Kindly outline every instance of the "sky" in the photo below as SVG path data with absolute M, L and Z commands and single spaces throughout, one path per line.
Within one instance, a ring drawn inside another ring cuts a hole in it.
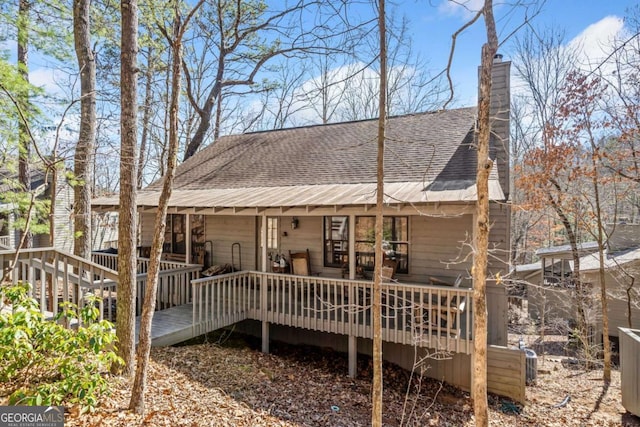
M 583 62 L 598 62 L 607 55 L 602 53 L 609 40 L 616 35 L 622 35 L 625 30 L 623 19 L 627 9 L 638 5 L 637 0 L 546 0 L 540 13 L 531 19 L 531 26 L 538 28 L 553 26 L 563 29 L 568 43 L 579 43 L 583 48 Z M 397 0 L 386 8 L 404 14 L 410 19 L 414 45 L 436 70 L 445 68 L 451 43 L 451 35 L 473 16 L 468 10 L 450 1 L 436 0 Z M 453 62 L 453 79 L 459 96 L 458 105 L 470 105 L 476 103 L 477 73 L 482 43 L 486 40 L 484 22 L 479 20 L 474 26 L 460 35 L 457 40 L 457 47 Z M 506 4 L 521 3 L 536 3 L 528 0 L 494 0 L 496 24 L 499 40 L 502 44 L 499 50 L 504 56 L 504 60 L 511 60 L 513 37 L 506 39 L 522 22 L 526 11 L 524 7 L 513 8 Z M 456 0 L 460 3 L 466 3 L 468 9 L 479 10 L 483 0 Z M 529 8 L 529 17 L 534 9 Z
M 525 14 L 530 17 L 530 25 L 537 29 L 553 26 L 564 29 L 567 43 L 581 45 L 583 50 L 581 62 L 586 64 L 600 61 L 607 55 L 606 48 L 608 41 L 616 36 L 621 37 L 628 33 L 623 20 L 627 9 L 636 6 L 638 0 L 545 0 L 539 15 L 533 16 L 534 7 L 514 6 L 511 4 L 537 4 L 542 2 L 534 0 L 494 0 L 495 17 L 501 47 L 498 51 L 504 55 L 504 60 L 512 60 L 514 36 L 508 37 L 523 23 Z M 387 0 L 387 13 L 407 17 L 410 22 L 410 33 L 414 48 L 428 62 L 432 75 L 445 69 L 450 49 L 452 34 L 470 19 L 473 10 L 479 10 L 484 0 Z M 457 97 L 451 107 L 475 105 L 477 96 L 477 68 L 480 62 L 481 45 L 486 38 L 483 20 L 479 21 L 459 35 L 452 65 L 452 76 Z M 45 61 L 33 54 L 30 66 L 30 78 L 32 83 L 46 87 L 51 94 L 59 91 L 58 84 L 64 80 L 69 87 L 68 78 L 65 73 L 48 68 Z M 512 76 L 512 91 L 517 91 L 518 83 Z M 523 28 L 515 35 L 524 33 Z M 466 7 L 460 6 L 462 2 Z

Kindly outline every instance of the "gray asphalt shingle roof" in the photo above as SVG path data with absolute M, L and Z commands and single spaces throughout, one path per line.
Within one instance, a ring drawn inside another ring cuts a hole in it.
M 178 166 L 169 207 L 220 208 L 375 205 L 377 138 L 377 119 L 224 136 Z M 388 120 L 385 144 L 385 203 L 471 202 L 476 201 L 476 151 L 473 145 L 476 114 L 475 107 L 393 117 Z M 157 206 L 161 184 L 159 180 L 137 194 L 137 206 Z M 494 163 L 489 183 L 490 200 L 504 200 L 504 194 L 499 185 L 497 167 Z M 104 197 L 93 200 L 93 208 L 109 210 L 118 205 L 118 197 Z
M 236 188 L 310 185 L 376 183 L 377 119 L 353 122 L 311 126 L 220 137 L 218 141 L 201 151 L 178 167 L 174 185 L 175 190 L 199 190 L 211 188 Z M 475 151 L 471 148 L 473 126 L 475 121 L 475 107 L 447 111 L 400 116 L 389 119 L 385 147 L 385 182 L 431 182 L 435 180 L 468 182 L 475 180 Z M 160 190 L 160 182 L 155 182 L 147 190 Z

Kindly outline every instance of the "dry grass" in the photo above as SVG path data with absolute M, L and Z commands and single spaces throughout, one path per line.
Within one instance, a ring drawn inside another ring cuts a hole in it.
M 369 360 L 361 357 L 357 379 L 348 378 L 346 355 L 307 347 L 296 347 L 273 344 L 272 354 L 262 354 L 254 346 L 239 342 L 234 345 L 198 344 L 180 347 L 157 348 L 152 351 L 146 399 L 146 414 L 143 418 L 126 410 L 129 388 L 128 381 L 116 379 L 115 392 L 95 414 L 68 417 L 66 426 L 127 426 L 131 425 L 218 426 L 369 426 L 371 374 Z M 619 372 L 615 371 L 612 382 L 607 386 L 601 381 L 602 371 L 594 370 L 586 372 L 575 368 L 566 356 L 549 355 L 538 360 L 539 374 L 535 384 L 527 387 L 527 405 L 523 408 L 504 398 L 490 396 L 491 426 L 640 426 L 638 418 L 626 414 L 621 405 Z M 473 413 L 471 401 L 467 393 L 432 380 L 410 380 L 407 372 L 393 366 L 385 366 L 384 419 L 385 425 L 473 426 Z M 568 394 L 571 398 L 565 407 L 556 407 Z

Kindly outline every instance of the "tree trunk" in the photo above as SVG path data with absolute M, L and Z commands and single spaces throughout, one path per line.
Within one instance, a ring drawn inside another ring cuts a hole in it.
M 598 167 L 598 158 L 599 152 L 592 139 L 592 149 L 591 158 L 593 171 L 591 176 L 594 192 L 597 226 L 597 233 L 596 237 L 598 245 L 599 271 L 599 277 L 601 293 L 602 324 L 603 332 L 604 367 L 603 372 L 603 380 L 607 382 L 611 382 L 611 347 L 609 337 L 609 329 L 608 306 L 604 254 L 605 246 L 604 226 L 602 218 L 602 210 L 600 198 L 600 189 Z
M 372 422 L 372 426 L 377 427 L 382 426 L 383 369 L 382 350 L 382 314 L 381 310 L 382 294 L 382 274 L 383 254 L 382 250 L 383 226 L 384 180 L 384 157 L 386 110 L 387 75 L 386 28 L 385 0 L 379 0 L 378 5 L 379 42 L 380 46 L 379 54 L 380 60 L 379 114 L 377 138 L 377 176 L 376 199 L 375 246 L 375 264 L 372 306 L 373 348 Z
M 151 118 L 152 88 L 152 83 L 153 75 L 155 70 L 154 65 L 154 51 L 153 46 L 150 46 L 148 52 L 147 67 L 145 75 L 145 90 L 144 111 L 142 121 L 142 131 L 139 154 L 138 160 L 137 181 L 137 189 L 141 189 L 144 183 L 143 177 L 144 175 L 144 167 L 149 136 L 149 130 Z
M 29 37 L 30 14 L 31 4 L 29 0 L 19 0 L 17 36 L 17 55 L 18 71 L 24 81 L 28 84 L 29 80 L 28 69 Z M 30 147 L 30 140 L 28 124 L 19 119 L 18 128 L 18 146 L 19 152 L 18 179 L 25 192 L 31 192 Z M 23 110 L 25 119 L 30 116 L 28 112 L 29 94 L 26 84 L 24 91 L 21 91 L 18 100 L 19 106 Z M 20 241 L 22 242 L 20 248 L 31 248 L 33 245 L 33 236 L 28 227 L 25 227 Z
M 550 204 L 560 219 L 567 234 L 572 253 L 572 257 L 574 264 L 572 272 L 572 279 L 576 292 L 575 297 L 576 315 L 578 324 L 577 327 L 580 339 L 584 340 L 585 346 L 588 341 L 587 317 L 585 308 L 588 298 L 582 284 L 580 276 L 580 253 L 578 249 L 578 245 L 576 233 L 572 224 L 567 215 L 560 204 L 549 194 L 548 197 Z M 560 195 L 562 190 L 555 180 L 551 180 L 552 185 L 556 188 Z
M 485 0 L 483 11 L 488 42 L 483 45 L 482 50 L 478 114 L 477 157 L 477 205 L 475 231 L 475 254 L 473 264 L 473 284 L 474 288 L 473 297 L 474 306 L 473 315 L 473 343 L 474 347 L 473 358 L 473 370 L 472 395 L 474 407 L 475 425 L 480 427 L 488 426 L 487 373 L 487 320 L 486 283 L 488 252 L 489 224 L 489 201 L 488 180 L 493 164 L 489 156 L 489 150 L 491 130 L 490 103 L 492 70 L 493 60 L 496 53 L 498 44 L 493 13 L 492 0 Z
M 147 285 L 145 290 L 137 353 L 137 362 L 136 371 L 129 408 L 139 414 L 144 414 L 144 397 L 147 369 L 151 345 L 151 332 L 159 275 L 159 268 L 166 226 L 166 218 L 168 206 L 172 191 L 173 182 L 177 165 L 177 154 L 179 145 L 178 128 L 178 116 L 181 80 L 182 46 L 182 37 L 190 19 L 205 0 L 200 0 L 183 22 L 178 9 L 179 2 L 175 3 L 175 17 L 172 37 L 169 41 L 172 47 L 172 77 L 169 126 L 169 149 L 167 161 L 167 172 L 164 179 L 155 219 L 155 229 L 151 249 L 149 269 L 147 275 Z
M 96 66 L 91 44 L 90 7 L 91 0 L 74 0 L 73 10 L 74 30 L 74 41 L 77 60 L 80 73 L 81 89 L 81 111 L 79 136 L 74 157 L 74 171 L 77 182 L 74 188 L 74 235 L 74 254 L 89 260 L 91 252 L 91 202 L 93 175 L 93 154 L 95 149 L 96 129 Z
M 138 20 L 137 15 L 138 9 L 137 0 L 121 0 L 122 26 L 121 53 L 121 146 L 120 177 L 118 266 L 119 274 L 117 292 L 117 309 L 116 332 L 118 339 L 118 352 L 124 362 L 124 366 L 118 367 L 126 377 L 132 374 L 135 352 L 135 307 L 136 285 L 136 253 L 137 231 L 136 186 L 137 107 L 137 82 Z

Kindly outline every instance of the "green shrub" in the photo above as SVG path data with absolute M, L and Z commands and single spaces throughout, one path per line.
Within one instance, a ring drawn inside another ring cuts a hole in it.
M 105 320 L 99 321 L 99 313 L 94 299 L 79 310 L 74 304 L 62 303 L 62 310 L 53 321 L 46 320 L 39 310 L 37 302 L 28 296 L 29 284 L 21 283 L 0 289 L 0 306 L 9 304 L 0 314 L 0 392 L 9 398 L 9 404 L 34 405 L 50 405 L 77 404 L 84 410 L 92 410 L 97 404 L 100 396 L 109 392 L 108 372 L 112 363 L 120 361 L 114 350 L 116 337 L 111 323 Z M 63 319 L 75 325 L 80 318 L 81 326 L 66 328 L 60 323 Z

